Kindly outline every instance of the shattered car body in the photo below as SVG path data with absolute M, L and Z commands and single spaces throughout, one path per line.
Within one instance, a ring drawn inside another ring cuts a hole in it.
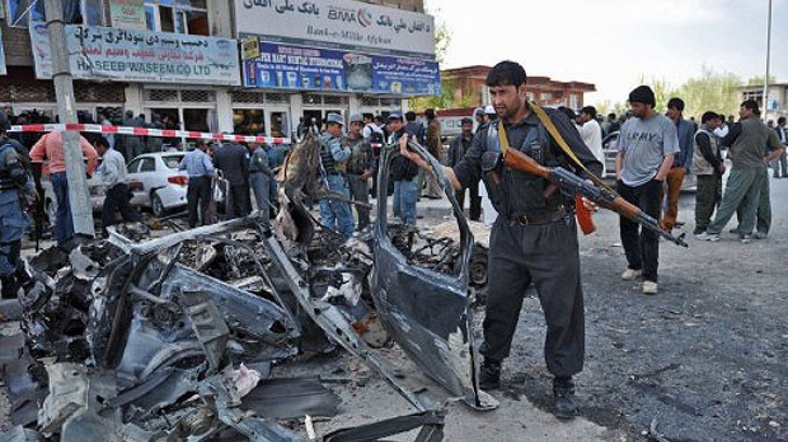
M 316 182 L 313 167 L 319 146 L 309 134 L 289 158 L 279 199 L 283 208 L 270 227 L 253 216 L 180 232 L 138 243 L 111 229 L 111 240 L 88 243 L 70 253 L 42 260 L 22 301 L 25 347 L 15 342 L 16 361 L 3 361 L 15 410 L 11 417 L 17 427 L 0 436 L 72 439 L 134 441 L 183 440 L 305 440 L 292 423 L 283 426 L 281 420 L 305 415 L 330 416 L 337 412 L 337 398 L 318 383 L 294 379 L 268 379 L 272 365 L 284 363 L 302 351 L 328 352 L 338 344 L 365 363 L 416 409 L 416 413 L 323 434 L 323 441 L 374 440 L 421 428 L 417 441 L 441 441 L 444 412 L 428 396 L 408 390 L 374 349 L 393 339 L 425 373 L 476 410 L 494 409 L 497 403 L 478 387 L 473 329 L 472 297 L 468 289 L 468 263 L 473 240 L 451 192 L 447 192 L 459 221 L 461 244 L 425 238 L 402 226 L 387 224 L 386 204 L 380 204 L 374 237 L 362 237 L 346 242 L 336 233 L 322 229 L 304 206 L 304 198 L 327 195 Z M 284 406 L 276 408 L 265 395 L 276 394 Z M 280 396 L 289 391 L 300 392 L 289 402 Z M 389 178 L 385 166 L 378 177 L 384 184 Z M 417 147 L 439 173 L 438 163 Z M 41 357 L 52 359 L 44 366 Z

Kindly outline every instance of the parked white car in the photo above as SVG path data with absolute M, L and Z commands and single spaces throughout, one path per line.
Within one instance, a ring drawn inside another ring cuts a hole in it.
M 187 202 L 186 198 L 188 182 L 188 177 L 184 171 L 179 171 L 178 167 L 185 154 L 181 152 L 157 152 L 143 154 L 133 159 L 127 166 L 130 182 L 129 186 L 132 193 L 131 205 L 135 206 L 150 207 L 155 217 L 161 217 L 171 210 L 185 206 Z
M 57 201 L 48 174 L 43 174 L 41 183 L 43 190 L 44 211 L 47 219 L 50 225 L 54 225 L 56 220 L 57 205 Z M 95 174 L 87 181 L 91 206 L 94 212 L 101 212 L 105 197 L 106 189 L 99 174 Z

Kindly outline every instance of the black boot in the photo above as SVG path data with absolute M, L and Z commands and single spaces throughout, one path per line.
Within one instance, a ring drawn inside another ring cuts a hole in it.
M 0 277 L 0 285 L 2 285 L 2 289 L 0 295 L 4 299 L 16 299 L 17 297 L 19 286 L 14 275 L 7 276 Z
M 485 359 L 480 368 L 479 381 L 479 386 L 481 389 L 486 391 L 499 389 L 500 385 L 501 363 L 499 362 Z
M 575 389 L 571 377 L 556 377 L 553 382 L 554 404 L 554 413 L 557 418 L 562 419 L 573 419 L 578 413 L 578 408 L 575 397 Z

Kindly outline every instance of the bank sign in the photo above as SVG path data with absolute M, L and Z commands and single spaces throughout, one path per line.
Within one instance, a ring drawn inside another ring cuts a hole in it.
M 108 80 L 135 82 L 224 85 L 239 85 L 239 61 L 236 40 L 183 34 L 165 33 L 92 26 L 66 25 L 66 37 L 71 73 L 75 79 Z M 52 79 L 52 61 L 49 37 L 45 24 L 35 23 L 29 27 L 37 79 Z
M 244 86 L 253 87 L 299 90 L 332 91 L 347 91 L 401 95 L 439 95 L 441 91 L 438 62 L 414 58 L 373 55 L 327 49 L 279 44 L 260 41 L 259 37 L 253 35 L 241 34 L 244 74 Z
M 351 0 L 298 1 L 294 0 L 235 0 L 235 16 L 238 33 L 258 34 L 262 40 L 286 44 L 309 46 L 317 45 L 323 47 L 342 50 L 429 59 L 434 60 L 435 55 L 434 38 L 434 19 L 429 15 L 388 7 L 374 5 Z

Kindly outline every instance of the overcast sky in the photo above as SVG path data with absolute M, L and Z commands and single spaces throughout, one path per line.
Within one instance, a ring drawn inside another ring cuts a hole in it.
M 547 76 L 560 81 L 581 81 L 595 84 L 598 92 L 586 95 L 586 103 L 594 104 L 603 100 L 624 101 L 641 77 L 663 79 L 676 87 L 692 76 L 699 76 L 704 65 L 719 73 L 732 72 L 746 81 L 753 76 L 763 76 L 765 72 L 768 0 L 485 0 L 481 1 L 425 0 L 426 9 L 436 17 L 436 23 L 445 22 L 453 37 L 442 69 L 473 65 L 492 65 L 504 59 L 511 59 L 523 64 L 529 76 Z M 788 0 L 773 0 L 771 75 L 781 82 L 788 82 Z

